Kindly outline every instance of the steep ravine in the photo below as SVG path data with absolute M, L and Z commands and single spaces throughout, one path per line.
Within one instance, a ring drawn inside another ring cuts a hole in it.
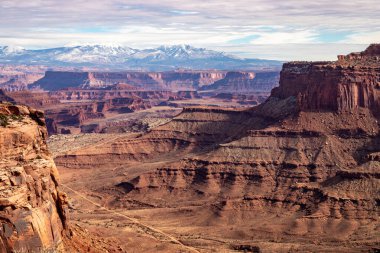
M 257 107 L 241 110 L 203 107 L 187 108 L 171 121 L 139 136 L 120 136 L 105 143 L 100 142 L 56 157 L 57 165 L 71 169 L 82 168 L 92 169 L 96 166 L 115 169 L 112 175 L 102 174 L 103 182 L 89 181 L 89 185 L 93 191 L 108 198 L 107 206 L 118 208 L 155 208 L 166 211 L 159 220 L 171 222 L 177 225 L 176 229 L 195 234 L 201 238 L 209 236 L 220 240 L 223 249 L 252 249 L 265 252 L 282 252 L 286 249 L 303 252 L 376 252 L 379 248 L 379 229 L 380 163 L 379 92 L 380 45 L 373 45 L 364 52 L 341 57 L 335 62 L 302 63 L 298 62 L 285 64 L 280 76 L 280 86 L 273 90 L 269 99 Z M 193 243 L 198 243 L 197 239 L 188 239 Z

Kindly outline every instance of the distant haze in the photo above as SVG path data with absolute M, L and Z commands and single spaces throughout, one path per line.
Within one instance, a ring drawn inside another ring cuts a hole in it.
M 232 70 L 279 70 L 283 62 L 279 61 L 241 58 L 221 52 L 210 50 L 203 48 L 196 48 L 188 45 L 161 46 L 156 48 L 140 50 L 128 47 L 114 46 L 95 45 L 91 46 L 86 46 L 64 47 L 34 50 L 28 50 L 21 47 L 0 46 L 0 64 L 29 65 L 35 65 L 77 67 L 88 67 L 105 68 L 115 70 L 141 70 L 160 71 L 182 69 L 194 70 L 207 69 Z
M 14 1 L 0 0 L 0 45 L 22 46 L 29 49 L 33 49 L 90 44 L 102 44 L 127 46 L 140 49 L 156 47 L 163 44 L 167 45 L 190 44 L 196 47 L 202 47 L 234 54 L 241 57 L 283 60 L 334 60 L 336 55 L 363 50 L 369 43 L 380 42 L 380 5 L 377 0 L 338 0 L 334 1 L 320 0 L 310 1 L 288 0 L 281 1 L 271 0 L 191 0 L 185 1 L 163 0 L 138 1 L 124 0 L 64 0 L 22 0 Z

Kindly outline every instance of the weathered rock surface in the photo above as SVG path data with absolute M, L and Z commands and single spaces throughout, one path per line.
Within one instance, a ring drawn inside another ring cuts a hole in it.
M 56 97 L 52 96 L 47 92 L 21 90 L 23 91 L 4 92 L 2 96 L 0 93 L 0 100 L 12 102 L 14 102 L 18 104 L 25 105 L 35 108 L 44 108 L 48 106 L 51 106 L 58 105 L 60 102 Z M 3 99 L 4 96 L 6 96 L 11 99 Z
M 49 251 L 60 252 L 64 250 L 63 238 L 67 224 L 66 209 L 66 195 L 59 188 L 59 181 L 57 169 L 47 149 L 46 141 L 47 135 L 43 113 L 25 106 L 18 106 L 7 104 L 0 104 L 0 232 L 0 252 L 32 252 Z
M 95 88 L 112 86 L 119 83 L 123 83 L 131 85 L 135 87 L 151 90 L 160 90 L 164 89 L 175 90 L 183 90 L 196 89 L 202 86 L 211 84 L 225 77 L 226 72 L 220 71 L 198 71 L 183 72 L 179 71 L 161 72 L 72 72 L 46 71 L 45 77 L 30 85 L 30 87 L 34 88 L 38 87 L 47 90 L 57 90 L 70 87 L 85 88 Z
M 323 110 L 346 111 L 352 111 L 361 108 L 367 108 L 371 110 L 375 113 L 379 113 L 380 87 L 380 69 L 379 62 L 380 56 L 376 50 L 380 45 L 373 45 L 362 53 L 355 54 L 351 54 L 345 57 L 339 57 L 338 62 L 301 62 L 285 63 L 281 73 L 280 86 L 272 91 L 272 96 L 282 99 L 292 96 L 297 97 L 300 106 L 302 110 Z
M 241 92 L 251 91 L 261 92 L 263 91 L 268 92 L 274 87 L 278 85 L 279 72 L 241 72 L 237 71 L 233 72 L 217 71 L 209 70 L 211 71 L 187 71 L 151 72 L 71 72 L 47 71 L 43 78 L 30 85 L 30 88 L 40 88 L 51 91 L 72 87 L 84 89 L 106 88 L 121 84 L 126 84 L 131 87 L 149 90 L 169 90 L 173 91 L 192 90 L 215 90 Z
M 241 93 L 226 93 L 222 92 L 215 95 L 212 97 L 219 99 L 229 101 L 237 101 L 237 103 L 244 105 L 257 105 L 263 103 L 269 97 L 270 93 L 271 92 L 265 92 L 245 93 L 247 94 Z
M 243 72 L 236 71 L 232 72 L 227 72 L 226 76 L 223 79 L 219 80 L 212 84 L 201 88 L 203 90 L 210 90 L 222 92 L 267 92 L 271 91 L 274 87 L 278 86 L 279 76 L 279 72 L 260 72 L 256 73 L 252 72 Z
M 27 88 L 28 84 L 32 83 L 38 80 L 43 77 L 46 67 L 38 66 L 27 66 L 19 65 L 21 66 L 4 65 L 0 65 L 0 89 L 10 91 L 14 91 L 23 90 Z
M 376 250 L 379 244 L 379 229 L 380 163 L 379 159 L 380 141 L 379 116 L 380 108 L 378 91 L 380 60 L 377 55 L 379 45 L 374 45 L 364 52 L 350 56 L 343 61 L 320 63 L 285 63 L 281 76 L 280 87 L 273 90 L 271 97 L 264 103 L 252 109 L 232 110 L 201 107 L 186 109 L 170 122 L 154 129 L 150 132 L 137 138 L 119 137 L 100 146 L 88 147 L 57 157 L 57 164 L 69 167 L 121 164 L 131 161 L 142 160 L 165 161 L 165 165 L 158 166 L 149 172 L 143 173 L 131 180 L 122 180 L 109 188 L 123 190 L 125 196 L 118 196 L 116 203 L 122 205 L 132 199 L 157 206 L 168 207 L 182 207 L 192 205 L 206 205 L 209 211 L 202 225 L 223 224 L 231 226 L 253 226 L 247 236 L 250 240 L 262 241 L 281 234 L 283 242 L 303 240 L 312 243 L 322 240 L 326 248 L 337 242 L 344 243 L 345 247 L 336 251 L 349 252 Z M 260 222 L 263 218 L 272 220 L 269 224 Z
M 105 89 L 101 89 L 87 90 L 74 88 L 50 92 L 38 91 L 26 91 L 4 92 L 0 90 L 0 101 L 6 101 L 34 107 L 45 111 L 46 122 L 49 135 L 59 133 L 66 133 L 65 128 L 82 128 L 84 132 L 92 132 L 101 131 L 103 128 L 92 130 L 85 126 L 88 121 L 107 119 L 108 114 L 122 114 L 145 110 L 166 101 L 189 99 L 200 97 L 196 91 L 181 91 L 177 92 L 165 91 L 152 91 L 129 89 L 131 87 L 121 84 Z M 122 129 L 123 125 L 118 128 L 115 124 L 112 128 L 117 132 Z M 104 128 L 108 124 L 102 124 Z M 87 124 L 94 124 L 93 121 Z
M 54 91 L 49 93 L 51 97 L 61 100 L 79 101 L 90 100 L 102 100 L 118 98 L 132 98 L 136 97 L 144 99 L 172 99 L 177 98 L 177 94 L 166 90 L 162 91 L 134 90 L 112 90 L 96 89 L 92 90 L 78 89 L 67 89 L 65 90 Z

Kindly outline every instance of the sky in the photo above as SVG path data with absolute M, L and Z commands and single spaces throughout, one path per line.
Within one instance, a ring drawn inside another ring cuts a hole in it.
M 362 51 L 370 43 L 380 42 L 380 3 L 376 0 L 316 0 L 312 1 L 296 0 L 149 0 L 141 1 L 115 0 L 0 0 L 0 45 L 21 46 L 30 49 L 93 44 L 119 45 L 142 49 L 166 45 L 189 44 L 193 46 L 222 51 L 246 58 L 256 58 L 286 60 L 334 60 L 337 54 L 346 54 L 353 51 Z

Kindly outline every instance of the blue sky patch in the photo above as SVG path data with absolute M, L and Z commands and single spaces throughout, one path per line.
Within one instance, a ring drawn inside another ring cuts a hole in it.
M 348 37 L 349 36 L 353 34 L 352 32 L 344 31 L 322 31 L 317 38 L 318 42 L 329 43 L 340 42 L 346 40 Z
M 248 44 L 253 40 L 257 39 L 261 36 L 260 35 L 254 34 L 255 35 L 251 35 L 247 36 L 237 39 L 229 41 L 229 43 L 236 44 Z

